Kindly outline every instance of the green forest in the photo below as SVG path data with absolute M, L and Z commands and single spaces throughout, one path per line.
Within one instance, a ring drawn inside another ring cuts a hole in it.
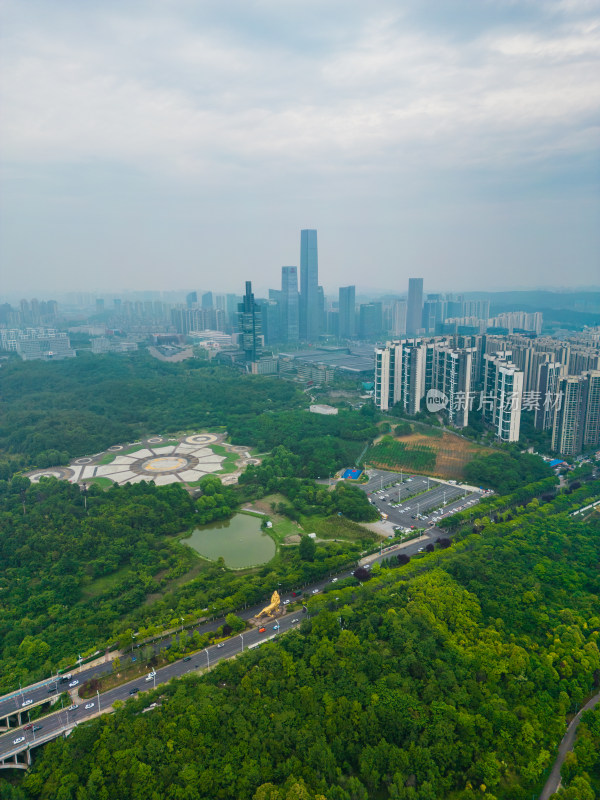
M 234 572 L 199 557 L 179 541 L 180 537 L 196 525 L 230 517 L 240 502 L 241 493 L 223 485 L 217 476 L 206 476 L 200 483 L 201 496 L 195 500 L 178 484 L 158 487 L 151 483 L 115 485 L 106 492 L 92 485 L 85 494 L 79 487 L 50 477 L 33 484 L 18 475 L 9 482 L 0 480 L 0 692 L 48 675 L 59 666 L 68 666 L 77 654 L 131 636 L 131 628 L 145 637 L 169 628 L 182 616 L 191 622 L 205 616 L 204 609 L 211 608 L 211 614 L 224 614 L 267 598 L 280 583 L 284 589 L 299 587 L 355 561 L 361 551 L 377 537 L 366 529 L 353 541 L 331 541 L 320 544 L 310 559 L 305 559 L 297 547 L 280 548 L 273 561 L 258 569 Z M 363 492 L 352 486 L 340 485 L 332 492 L 307 480 L 290 479 L 289 502 L 278 510 L 291 516 L 317 515 L 320 521 L 339 520 L 338 513 L 350 520 L 369 520 L 374 513 Z
M 581 722 L 577 730 L 576 741 L 573 751 L 567 754 L 561 772 L 561 788 L 555 796 L 557 800 L 595 800 L 600 794 L 600 705 L 596 705 L 595 709 L 586 711 L 582 714 Z
M 520 486 L 526 485 L 552 475 L 552 471 L 548 464 L 536 455 L 519 452 L 517 448 L 495 451 L 477 456 L 465 466 L 465 480 L 470 483 L 496 489 L 502 493 L 510 492 Z
M 261 376 L 241 375 L 236 369 L 210 365 L 207 361 L 191 360 L 174 364 L 158 361 L 143 351 L 126 356 L 81 354 L 76 359 L 47 363 L 39 361 L 22 362 L 15 360 L 3 365 L 0 398 L 0 478 L 8 478 L 15 469 L 33 466 L 44 467 L 63 464 L 72 458 L 97 453 L 116 443 L 133 441 L 145 435 L 201 429 L 212 426 L 232 426 L 266 412 L 305 406 L 307 398 L 291 383 Z M 239 442 L 250 446 L 252 440 Z
M 415 558 L 403 566 L 382 567 L 370 581 L 313 598 L 300 629 L 219 666 L 205 676 L 190 676 L 127 703 L 114 714 L 86 724 L 68 738 L 47 745 L 17 791 L 30 800 L 197 800 L 221 798 L 244 800 L 365 800 L 375 798 L 398 800 L 476 800 L 529 800 L 543 785 L 568 718 L 600 685 L 599 522 L 568 515 L 579 501 L 575 493 L 524 506 L 509 519 L 486 523 L 478 534 L 465 522 L 449 548 Z M 597 714 L 586 715 L 573 758 L 566 769 L 567 798 L 594 798 L 591 787 L 597 779 Z M 154 700 L 159 704 L 150 714 L 139 713 Z

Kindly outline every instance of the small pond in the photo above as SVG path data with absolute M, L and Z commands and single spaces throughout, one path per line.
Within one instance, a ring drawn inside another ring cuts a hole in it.
M 268 562 L 275 555 L 276 549 L 275 543 L 267 533 L 263 533 L 260 527 L 262 519 L 245 514 L 237 514 L 231 520 L 216 522 L 196 528 L 190 537 L 180 540 L 185 544 L 191 547 L 202 556 L 211 560 L 215 561 L 222 556 L 227 567 L 237 569 L 258 565 Z

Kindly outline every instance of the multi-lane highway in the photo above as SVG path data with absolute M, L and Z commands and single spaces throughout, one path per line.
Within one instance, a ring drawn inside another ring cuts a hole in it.
M 12 729 L 0 737 L 0 759 L 4 759 L 35 745 L 40 741 L 69 729 L 109 709 L 116 700 L 125 701 L 131 697 L 165 683 L 172 678 L 212 666 L 222 659 L 234 656 L 245 650 L 256 646 L 299 625 L 303 616 L 301 609 L 274 620 L 265 621 L 264 626 L 265 630 L 261 633 L 259 628 L 254 628 L 195 654 L 157 670 L 151 680 L 142 677 L 92 698 L 88 700 L 74 700 L 74 710 L 62 709 L 28 725 Z
M 55 736 L 109 709 L 116 700 L 126 700 L 133 696 L 131 692 L 135 688 L 143 692 L 165 683 L 172 678 L 212 666 L 222 659 L 231 657 L 298 626 L 305 615 L 301 607 L 293 609 L 277 620 L 266 621 L 263 626 L 266 630 L 261 633 L 259 628 L 252 628 L 217 645 L 212 646 L 158 670 L 152 680 L 141 677 L 89 700 L 77 700 L 77 691 L 87 678 L 112 671 L 111 663 L 103 664 L 84 670 L 72 678 L 80 680 L 78 686 L 70 689 L 76 709 L 70 710 L 63 708 L 28 725 L 12 728 L 0 737 L 0 760 L 21 752 Z M 443 531 L 433 527 L 420 538 L 403 545 L 398 543 L 385 548 L 382 553 L 363 559 L 364 563 L 380 562 L 399 552 L 412 556 L 417 555 L 429 543 L 433 543 L 437 537 L 445 535 Z M 334 589 L 338 581 L 352 576 L 352 570 L 346 570 L 333 577 L 322 580 L 305 589 L 304 594 L 309 597 L 319 594 L 325 589 Z M 20 711 L 22 699 L 38 696 L 48 699 L 47 687 L 42 686 L 16 695 Z M 249 617 L 257 613 L 263 606 L 258 606 L 245 612 Z M 282 601 L 299 601 L 290 594 L 282 594 Z M 223 622 L 215 621 L 206 624 L 217 628 Z M 65 691 L 69 683 L 59 684 L 59 691 Z M 11 710 L 15 710 L 15 702 L 12 698 L 3 702 L 13 704 Z M 204 631 L 208 628 L 200 626 Z
M 60 731 L 67 730 L 111 706 L 114 700 L 126 700 L 133 688 L 143 691 L 189 672 L 212 665 L 223 658 L 227 658 L 297 625 L 302 618 L 301 610 L 289 613 L 279 619 L 279 629 L 273 630 L 273 621 L 264 633 L 252 629 L 159 670 L 150 682 L 142 678 L 86 701 L 76 701 L 77 709 L 63 709 L 25 726 L 12 727 L 0 737 L 0 758 L 19 752 Z M 385 548 L 382 553 L 363 559 L 363 563 L 380 561 L 400 551 L 410 556 L 415 555 L 427 545 L 447 533 L 435 527 L 435 521 L 465 506 L 474 505 L 480 497 L 480 493 L 466 492 L 462 487 L 443 484 L 426 477 L 386 472 L 374 471 L 369 482 L 362 486 L 378 509 L 388 515 L 388 521 L 395 526 L 405 528 L 428 528 L 419 539 L 404 544 L 396 543 Z M 0 720 L 21 711 L 24 722 L 28 710 L 68 690 L 75 699 L 78 689 L 85 681 L 112 671 L 112 661 L 72 672 L 70 680 L 60 682 L 55 678 L 27 687 L 0 699 Z M 321 580 L 303 590 L 305 596 L 319 593 L 330 584 L 348 577 L 352 574 L 352 570 L 346 570 L 332 579 Z M 198 625 L 193 629 L 202 632 L 215 631 L 225 620 L 217 618 Z M 256 615 L 264 606 L 263 602 L 238 614 L 246 620 Z M 168 636 L 154 644 L 156 652 L 169 646 L 174 637 Z M 290 593 L 283 593 L 282 600 L 286 605 L 300 598 Z M 414 520 L 417 514 L 429 516 L 426 520 Z M 435 515 L 426 513 L 440 507 L 441 511 Z

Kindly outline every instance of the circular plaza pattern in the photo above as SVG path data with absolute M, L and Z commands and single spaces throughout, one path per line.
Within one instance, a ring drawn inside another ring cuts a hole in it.
M 189 465 L 189 461 L 185 458 L 179 457 L 157 457 L 149 460 L 142 464 L 141 468 L 146 471 L 154 473 L 171 472 L 180 470 Z
M 44 477 L 54 477 L 85 485 L 97 481 L 102 485 L 134 483 L 153 480 L 158 486 L 174 483 L 195 484 L 206 475 L 222 473 L 223 463 L 227 455 L 234 455 L 238 458 L 237 467 L 233 472 L 230 467 L 222 476 L 224 484 L 236 483 L 239 472 L 248 461 L 247 448 L 231 446 L 225 442 L 226 434 L 200 433 L 173 439 L 157 436 L 126 445 L 114 445 L 98 455 L 76 459 L 67 467 L 53 467 L 42 470 L 38 469 L 27 474 L 31 481 L 37 482 Z M 214 451 L 212 446 L 218 444 Z

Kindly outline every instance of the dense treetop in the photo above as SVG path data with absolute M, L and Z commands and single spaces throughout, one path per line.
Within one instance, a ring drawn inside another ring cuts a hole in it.
M 144 435 L 198 429 L 208 426 L 228 426 L 239 420 L 252 419 L 266 410 L 287 409 L 306 405 L 306 398 L 291 382 L 257 376 L 242 375 L 236 370 L 195 360 L 174 364 L 158 361 L 142 351 L 124 357 L 114 354 L 98 356 L 82 353 L 75 359 L 49 363 L 11 361 L 3 365 L 0 399 L 0 477 L 7 477 L 11 467 L 28 465 L 49 466 L 64 462 L 73 457 L 92 454 L 118 442 L 132 441 Z
M 585 523 L 564 513 L 552 514 L 550 503 L 526 509 L 512 520 L 486 525 L 481 536 L 468 535 L 452 547 L 394 569 L 383 569 L 363 587 L 342 587 L 310 601 L 311 617 L 298 630 L 236 660 L 223 663 L 207 676 L 178 681 L 154 693 L 161 706 L 146 715 L 139 712 L 151 702 L 146 696 L 128 702 L 123 709 L 49 745 L 22 784 L 28 798 L 60 800 L 235 798 L 241 800 L 392 798 L 396 800 L 474 800 L 481 797 L 528 800 L 540 784 L 565 727 L 565 717 L 597 686 L 600 669 L 598 601 L 600 542 L 598 522 Z M 583 760 L 592 770 L 595 763 L 587 745 Z
M 526 485 L 552 475 L 552 471 L 546 462 L 536 455 L 518 452 L 517 450 L 507 449 L 476 456 L 464 469 L 465 480 L 470 483 L 496 489 L 502 493 L 510 492 L 520 486 Z

